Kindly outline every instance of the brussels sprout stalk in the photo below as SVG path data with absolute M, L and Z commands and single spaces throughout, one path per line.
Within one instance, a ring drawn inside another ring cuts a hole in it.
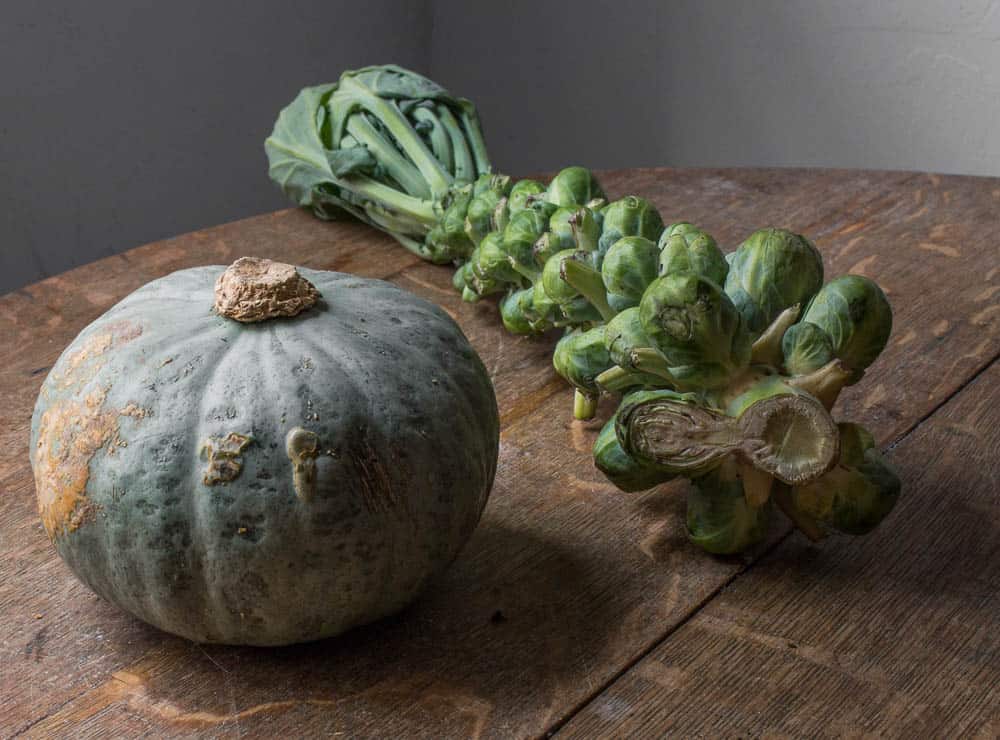
M 574 418 L 593 418 L 602 391 L 627 394 L 593 449 L 596 464 L 622 490 L 639 490 L 681 474 L 695 484 L 687 502 L 690 539 L 712 553 L 736 552 L 763 539 L 772 501 L 814 540 L 829 529 L 856 534 L 866 532 L 886 515 L 899 494 L 899 478 L 878 454 L 870 434 L 855 425 L 835 425 L 829 413 L 843 387 L 857 382 L 887 344 L 892 322 L 891 308 L 882 290 L 866 277 L 847 274 L 825 284 L 822 256 L 808 238 L 777 227 L 755 231 L 733 252 L 725 256 L 711 235 L 687 221 L 665 225 L 653 204 L 632 195 L 609 203 L 593 173 L 582 167 L 565 167 L 546 184 L 492 173 L 474 107 L 422 76 L 391 65 L 345 72 L 337 83 L 305 89 L 280 115 L 266 146 L 272 179 L 298 204 L 327 220 L 348 214 L 392 235 L 407 249 L 431 262 L 456 264 L 453 286 L 470 303 L 496 293 L 503 326 L 513 334 L 533 335 L 558 326 L 568 328 L 553 353 L 553 366 L 574 388 Z
M 736 418 L 691 400 L 690 396 L 666 395 L 657 395 L 624 401 L 618 416 L 618 435 L 624 449 L 637 457 L 678 473 L 696 475 L 709 471 L 729 456 L 785 483 L 799 485 L 813 481 L 828 471 L 835 462 L 839 440 L 837 428 L 826 409 L 816 400 L 805 394 L 787 394 L 770 396 L 751 404 Z M 765 488 L 765 483 L 757 479 L 756 489 Z

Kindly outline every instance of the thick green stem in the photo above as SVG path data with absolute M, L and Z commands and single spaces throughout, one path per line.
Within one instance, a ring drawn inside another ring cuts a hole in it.
M 434 111 L 426 107 L 418 106 L 412 112 L 413 117 L 418 121 L 429 123 L 431 127 L 429 134 L 430 145 L 436 158 L 450 174 L 453 170 L 453 157 L 451 140 Z
M 797 321 L 800 313 L 800 305 L 796 304 L 781 312 L 759 338 L 753 343 L 751 351 L 751 364 L 767 364 L 775 368 L 780 368 L 783 362 L 782 339 L 787 329 Z
M 431 190 L 432 198 L 437 199 L 444 198 L 453 182 L 451 176 L 435 158 L 426 145 L 394 102 L 372 94 L 370 90 L 352 79 L 342 79 L 340 84 L 342 90 L 353 87 L 356 91 L 358 102 L 381 120 L 400 146 L 420 171 Z
M 430 189 L 418 169 L 409 162 L 390 141 L 386 140 L 367 119 L 364 114 L 359 112 L 349 117 L 346 126 L 348 132 L 361 144 L 368 148 L 379 161 L 391 177 L 403 187 L 409 195 L 422 199 L 427 199 L 431 197 Z
M 590 302 L 598 311 L 606 323 L 617 314 L 608 303 L 606 289 L 600 272 L 581 261 L 568 256 L 562 260 L 560 267 L 560 275 L 562 279 L 574 288 Z
M 598 375 L 595 379 L 595 383 L 603 389 L 610 392 L 619 391 L 632 386 L 634 383 L 634 373 L 617 365 L 615 365 Z
M 650 348 L 639 348 L 632 350 L 629 354 L 629 358 L 634 369 L 662 378 L 667 381 L 673 386 L 676 386 L 676 380 L 670 371 L 666 360 L 657 350 Z
M 834 359 L 822 367 L 806 375 L 795 376 L 787 380 L 788 384 L 806 391 L 818 399 L 824 406 L 828 410 L 832 409 L 841 391 L 848 383 L 852 376 L 851 371 L 838 359 Z
M 477 176 L 476 166 L 460 124 L 455 118 L 448 107 L 439 103 L 436 107 L 439 118 L 443 124 L 447 133 L 451 140 L 453 160 L 454 177 L 456 182 L 467 183 L 474 181 Z
M 578 420 L 589 420 L 595 417 L 598 401 L 598 396 L 591 394 L 587 394 L 579 389 L 575 389 L 574 396 L 574 418 Z
M 406 195 L 392 188 L 382 184 L 364 175 L 351 175 L 335 181 L 341 187 L 374 200 L 388 210 L 398 212 L 424 224 L 426 233 L 438 223 L 438 217 L 435 212 L 433 203 Z
M 476 164 L 476 170 L 480 173 L 485 173 L 490 171 L 491 167 L 485 142 L 482 136 L 480 125 L 476 114 L 469 109 L 464 109 L 461 115 L 461 120 L 468 140 L 471 146 L 472 153 Z

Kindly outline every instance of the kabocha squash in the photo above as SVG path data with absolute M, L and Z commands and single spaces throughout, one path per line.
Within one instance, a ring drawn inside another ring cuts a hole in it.
M 245 257 L 228 268 L 203 267 L 179 271 L 138 289 L 86 328 L 62 354 L 43 385 L 32 420 L 32 458 L 40 515 L 55 548 L 79 578 L 100 595 L 155 627 L 200 642 L 277 645 L 328 637 L 399 610 L 454 558 L 479 521 L 497 466 L 499 427 L 496 401 L 488 373 L 457 325 L 441 309 L 387 283 L 338 273 L 307 270 Z

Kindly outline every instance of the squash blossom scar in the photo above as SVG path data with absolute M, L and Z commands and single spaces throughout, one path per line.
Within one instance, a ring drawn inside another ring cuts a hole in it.
M 234 432 L 231 432 L 224 437 L 214 436 L 209 437 L 203 444 L 201 450 L 201 457 L 209 463 L 203 476 L 203 483 L 209 486 L 230 482 L 237 478 L 241 472 L 243 463 L 242 453 L 252 441 L 252 437 Z

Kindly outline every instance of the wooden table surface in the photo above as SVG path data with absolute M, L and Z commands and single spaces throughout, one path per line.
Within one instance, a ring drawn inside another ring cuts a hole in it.
M 897 172 L 805 170 L 645 170 L 601 173 L 609 194 L 642 193 L 660 208 L 665 221 L 690 220 L 712 232 L 727 252 L 757 226 L 783 226 L 812 237 L 824 256 L 829 276 L 853 271 L 877 279 L 893 302 L 896 323 L 888 347 L 862 383 L 846 391 L 834 414 L 867 424 L 900 471 L 905 490 L 894 512 L 874 534 L 863 538 L 832 537 L 816 546 L 777 523 L 765 545 L 742 557 L 714 558 L 686 543 L 682 481 L 642 494 L 619 493 L 592 466 L 589 450 L 600 424 L 571 421 L 571 392 L 550 368 L 553 337 L 526 339 L 504 333 L 494 303 L 463 304 L 450 287 L 451 270 L 422 263 L 387 237 L 356 223 L 322 223 L 297 210 L 282 211 L 155 243 L 75 269 L 0 298 L 0 644 L 0 736 L 242 736 L 511 737 L 553 734 L 584 737 L 862 735 L 997 737 L 1000 733 L 1000 314 L 1000 180 Z M 29 419 L 40 383 L 63 347 L 88 323 L 141 284 L 179 268 L 230 261 L 248 253 L 306 266 L 384 278 L 444 306 L 461 324 L 493 374 L 503 420 L 498 476 L 481 525 L 454 565 L 419 601 L 401 615 L 324 642 L 278 649 L 199 646 L 149 628 L 90 593 L 58 559 L 37 518 L 28 453 Z

